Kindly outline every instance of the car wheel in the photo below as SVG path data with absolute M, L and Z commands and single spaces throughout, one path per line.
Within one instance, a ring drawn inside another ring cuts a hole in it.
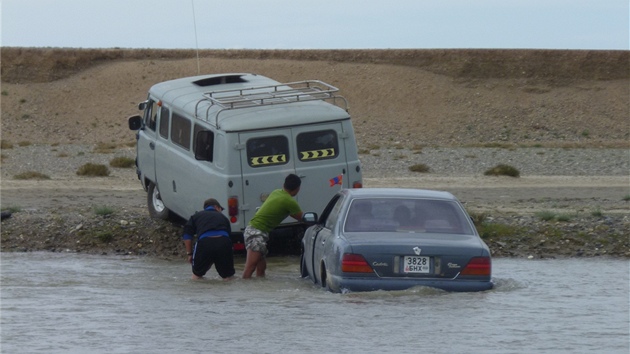
M 332 284 L 330 278 L 326 272 L 326 275 L 323 280 L 325 283 L 325 289 L 330 292 L 335 293 L 339 293 L 339 290 L 333 289 Z
M 332 285 L 329 274 L 325 265 L 325 264 L 322 263 L 321 268 L 321 286 L 327 290 L 327 291 L 335 293 L 339 292 L 339 291 L 333 288 Z
M 302 253 L 301 257 L 300 266 L 300 274 L 302 278 L 305 278 L 309 276 L 306 266 L 306 263 L 304 255 Z
M 151 182 L 148 187 L 147 202 L 150 216 L 157 219 L 168 220 L 170 216 L 170 211 L 164 204 L 160 196 L 159 190 L 155 184 Z
M 330 288 L 327 279 L 327 273 L 325 265 L 322 263 L 320 267 L 320 285 L 327 290 L 330 291 Z

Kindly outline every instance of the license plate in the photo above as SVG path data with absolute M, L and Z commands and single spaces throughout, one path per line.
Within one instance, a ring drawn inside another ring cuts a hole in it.
M 430 257 L 412 256 L 405 256 L 403 260 L 403 273 L 430 273 Z

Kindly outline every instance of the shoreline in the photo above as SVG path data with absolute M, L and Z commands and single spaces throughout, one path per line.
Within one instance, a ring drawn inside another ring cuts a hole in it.
M 74 252 L 93 254 L 112 254 L 148 256 L 167 259 L 185 258 L 185 252 L 181 238 L 182 223 L 151 219 L 143 206 L 116 209 L 112 214 L 98 215 L 92 207 L 64 205 L 58 208 L 31 208 L 18 211 L 2 221 L 1 252 L 31 252 L 35 251 Z M 630 259 L 630 243 L 626 234 L 630 228 L 630 217 L 626 215 L 595 216 L 584 214 L 565 221 L 553 220 L 545 221 L 534 215 L 526 215 L 509 212 L 490 211 L 481 213 L 470 213 L 474 220 L 483 218 L 483 223 L 477 225 L 478 232 L 491 249 L 493 257 L 549 259 L 583 257 L 608 257 Z M 298 255 L 299 244 L 281 244 L 276 243 L 269 256 Z

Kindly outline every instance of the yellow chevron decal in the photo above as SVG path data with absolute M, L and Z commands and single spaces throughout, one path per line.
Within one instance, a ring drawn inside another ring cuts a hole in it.
M 335 150 L 334 148 L 330 148 L 328 149 L 315 150 L 307 151 L 302 151 L 301 154 L 301 160 L 307 160 L 320 158 L 325 157 L 331 157 L 335 156 Z
M 286 161 L 286 156 L 285 154 L 281 154 L 279 155 L 273 155 L 257 157 L 252 157 L 251 160 L 251 166 L 269 165 L 274 164 L 278 164 L 285 163 Z

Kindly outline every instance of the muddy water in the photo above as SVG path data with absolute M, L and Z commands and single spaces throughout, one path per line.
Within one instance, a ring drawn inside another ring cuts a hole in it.
M 447 293 L 429 289 L 389 292 L 330 294 L 298 277 L 298 258 L 270 258 L 269 275 L 266 279 L 220 281 L 212 269 L 210 279 L 196 282 L 189 279 L 189 266 L 182 261 L 167 261 L 148 258 L 50 253 L 1 253 L 1 353 L 196 353 L 201 352 L 268 353 L 288 352 L 293 353 L 419 353 L 526 353 L 629 353 L 629 261 L 605 259 L 531 260 L 515 259 L 495 259 L 493 264 L 496 289 L 483 293 Z M 237 272 L 242 269 L 243 259 L 237 259 Z

